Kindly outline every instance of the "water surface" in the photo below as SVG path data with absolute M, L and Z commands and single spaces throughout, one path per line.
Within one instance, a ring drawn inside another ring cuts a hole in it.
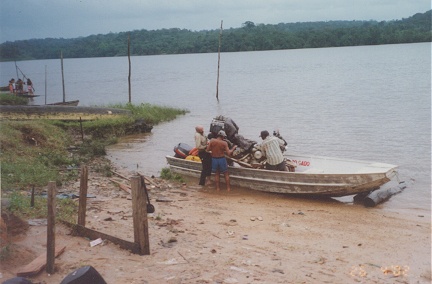
M 278 129 L 289 144 L 288 152 L 376 161 L 400 165 L 399 178 L 408 184 L 407 189 L 379 207 L 390 210 L 413 211 L 420 215 L 430 215 L 431 183 L 431 43 L 409 44 L 233 53 L 221 53 L 219 103 L 216 98 L 217 54 L 164 55 L 132 57 L 132 102 L 137 103 L 145 102 L 188 109 L 190 113 L 175 120 L 155 126 L 151 133 L 127 137 L 121 143 L 110 148 L 109 155 L 119 164 L 129 169 L 136 169 L 148 175 L 159 175 L 161 169 L 167 165 L 164 157 L 173 153 L 173 147 L 181 142 L 193 145 L 194 127 L 198 124 L 204 125 L 207 131 L 213 116 L 222 115 L 231 117 L 240 126 L 240 134 L 257 142 L 260 131 Z M 64 59 L 66 100 L 80 99 L 80 105 L 102 105 L 128 101 L 128 57 L 109 58 Z M 20 68 L 34 82 L 37 93 L 43 96 L 34 99 L 34 104 L 62 101 L 62 93 L 60 60 L 37 60 L 18 62 Z M 14 62 L 0 63 L 0 78 L 4 85 L 12 78 L 16 78 Z M 47 71 L 47 85 L 45 98 L 45 67 Z

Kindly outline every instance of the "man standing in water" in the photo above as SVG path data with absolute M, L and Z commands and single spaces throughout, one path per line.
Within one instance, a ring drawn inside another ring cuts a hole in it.
M 227 136 L 223 130 L 220 130 L 217 135 L 217 138 L 211 139 L 207 147 L 207 151 L 211 151 L 212 161 L 212 171 L 215 175 L 216 188 L 218 192 L 220 189 L 220 173 L 224 173 L 225 180 L 227 187 L 227 191 L 230 191 L 230 183 L 228 169 L 227 161 L 224 154 L 231 156 L 233 152 L 237 146 L 236 145 L 230 150 L 227 142 L 223 139 Z

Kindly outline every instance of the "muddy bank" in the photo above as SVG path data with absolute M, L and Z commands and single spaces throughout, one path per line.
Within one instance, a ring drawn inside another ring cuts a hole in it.
M 22 120 L 29 119 L 45 119 L 68 120 L 93 120 L 99 118 L 108 117 L 112 118 L 131 115 L 131 111 L 113 108 L 86 107 L 78 106 L 59 106 L 51 105 L 29 106 L 12 106 L 6 105 L 4 106 L 0 106 L 0 119 Z
M 88 239 L 71 236 L 68 228 L 58 225 L 56 241 L 66 244 L 66 251 L 56 259 L 56 274 L 50 275 L 43 272 L 31 280 L 35 282 L 58 283 L 71 271 L 85 265 L 93 265 L 108 283 L 357 283 L 431 283 L 430 259 L 431 233 L 430 220 L 421 215 L 415 216 L 392 212 L 384 212 L 377 208 L 369 208 L 330 201 L 291 198 L 283 195 L 258 192 L 233 187 L 231 192 L 216 192 L 213 186 L 199 187 L 196 179 L 190 179 L 184 184 L 169 183 L 158 179 L 151 179 L 155 184 L 149 184 L 150 197 L 157 211 L 149 216 L 150 255 L 140 256 L 121 249 L 109 242 L 90 247 Z M 128 240 L 133 241 L 132 207 L 129 194 L 105 177 L 101 177 L 90 166 L 89 181 L 89 194 L 97 196 L 87 200 L 87 227 Z M 11 247 L 12 258 L 2 263 L 2 280 L 12 277 L 20 267 L 46 251 L 46 226 L 30 226 L 26 233 L 14 238 Z M 79 180 L 62 188 L 70 192 L 78 192 Z M 127 177 L 133 174 L 116 169 Z

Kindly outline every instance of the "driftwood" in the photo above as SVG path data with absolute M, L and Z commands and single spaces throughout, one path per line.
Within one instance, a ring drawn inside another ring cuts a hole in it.
M 146 181 L 152 185 L 156 187 L 158 187 L 158 184 L 157 184 L 153 181 L 147 177 L 142 174 L 137 172 L 137 173 L 139 176 L 143 176 Z M 129 181 L 130 179 L 130 177 L 127 177 L 115 171 L 111 170 L 112 173 L 124 179 Z
M 115 183 L 123 190 L 129 194 L 131 193 L 131 187 L 114 179 L 111 179 L 109 180 Z
M 123 175 L 119 173 L 112 170 L 111 171 L 112 173 L 126 180 L 130 180 L 130 178 Z
M 40 255 L 30 263 L 21 268 L 17 273 L 17 276 L 26 277 L 37 275 L 40 271 L 41 272 L 46 265 L 47 259 L 47 255 L 48 254 L 44 253 Z M 55 248 L 55 257 L 56 257 L 63 253 L 66 247 L 67 246 L 61 245 L 57 245 Z
M 398 185 L 392 188 L 386 189 L 379 189 L 372 192 L 368 195 L 365 197 L 363 202 L 365 207 L 373 207 L 388 200 L 390 197 L 401 192 L 402 192 L 402 190 L 406 188 L 406 186 L 405 182 L 400 182 Z

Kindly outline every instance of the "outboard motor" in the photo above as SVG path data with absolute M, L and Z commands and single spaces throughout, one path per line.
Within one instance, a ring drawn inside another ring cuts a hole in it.
M 174 147 L 174 151 L 175 153 L 174 157 L 179 158 L 183 158 L 183 159 L 187 157 L 190 153 L 193 148 L 189 145 L 185 143 L 179 143 L 178 145 Z

